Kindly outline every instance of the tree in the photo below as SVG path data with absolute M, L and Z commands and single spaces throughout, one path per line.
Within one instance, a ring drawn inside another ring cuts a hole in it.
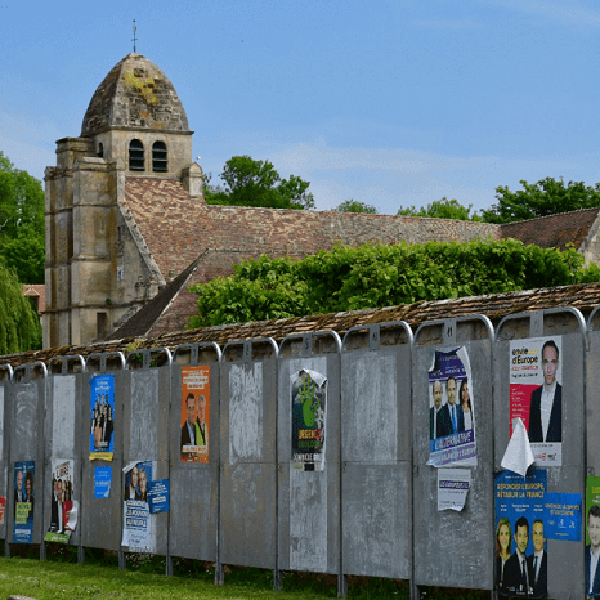
M 418 210 L 414 205 L 410 208 L 405 209 L 401 206 L 397 214 L 400 215 L 433 218 L 463 220 L 480 221 L 483 219 L 475 212 L 471 215 L 472 203 L 468 207 L 462 206 L 456 199 L 448 200 L 445 196 L 442 199 L 427 205 L 427 208 L 421 206 Z
M 577 182 L 569 181 L 566 187 L 562 176 L 558 182 L 550 176 L 531 185 L 525 180 L 520 181 L 524 189 L 516 192 L 510 192 L 509 188 L 500 186 L 496 188 L 498 202 L 488 211 L 483 211 L 484 221 L 491 223 L 507 223 L 520 220 L 524 220 L 566 212 L 600 206 L 600 184 L 596 184 L 594 187 L 586 186 L 584 182 Z
M 23 288 L 14 273 L 5 267 L 0 260 L 0 355 L 4 354 L 24 352 L 37 347 L 41 347 L 41 327 L 38 316 L 29 299 L 23 295 Z
M 371 214 L 378 214 L 376 207 L 367 204 L 359 201 L 355 201 L 351 199 L 341 203 L 335 210 L 339 212 L 353 212 Z
M 32 177 L 25 171 L 15 169 L 6 156 L 0 151 L 0 254 L 9 268 L 15 269 L 19 280 L 25 283 L 44 283 L 45 240 L 44 195 L 40 181 Z
M 306 191 L 311 184 L 292 174 L 289 179 L 281 178 L 270 161 L 257 161 L 248 156 L 235 156 L 228 160 L 220 177 L 227 184 L 228 188 L 222 191 L 216 191 L 209 186 L 205 186 L 205 197 L 207 204 L 235 206 L 265 207 L 283 209 L 309 209 L 314 207 L 314 196 Z

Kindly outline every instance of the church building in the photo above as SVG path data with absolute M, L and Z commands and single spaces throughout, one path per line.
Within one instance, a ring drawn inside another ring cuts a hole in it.
M 46 306 L 42 318 L 44 348 L 81 344 L 130 336 L 152 336 L 183 329 L 196 309 L 196 297 L 187 287 L 232 273 L 232 264 L 264 255 L 298 258 L 332 248 L 335 243 L 357 245 L 372 241 L 388 244 L 405 240 L 410 243 L 514 237 L 528 243 L 563 247 L 570 241 L 591 260 L 597 256 L 598 209 L 579 211 L 507 226 L 471 222 L 384 215 L 236 207 L 207 206 L 203 197 L 203 175 L 201 167 L 192 160 L 192 134 L 185 111 L 172 83 L 157 66 L 140 54 L 130 53 L 111 70 L 96 90 L 84 115 L 80 136 L 57 140 L 57 165 L 45 169 L 46 258 L 45 270 Z M 244 148 L 234 148 L 231 155 L 244 154 Z

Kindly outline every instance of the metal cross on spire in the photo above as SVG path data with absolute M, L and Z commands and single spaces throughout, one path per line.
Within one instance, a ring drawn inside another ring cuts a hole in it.
M 136 53 L 136 44 L 135 46 L 136 39 L 135 34 L 136 34 L 135 17 L 133 20 L 134 25 L 133 26 L 134 37 L 131 41 L 135 42 L 134 43 L 133 50 L 134 48 L 134 53 Z

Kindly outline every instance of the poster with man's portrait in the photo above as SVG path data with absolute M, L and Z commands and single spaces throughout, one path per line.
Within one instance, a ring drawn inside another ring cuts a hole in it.
M 209 463 L 210 409 L 210 366 L 204 366 L 182 367 L 182 389 L 181 414 L 180 461 L 185 462 L 192 462 Z
M 13 543 L 32 543 L 33 518 L 35 503 L 34 477 L 35 473 L 35 461 L 21 461 L 14 463 L 14 506 L 13 539 Z
M 543 467 L 561 465 L 562 435 L 562 366 L 561 361 L 562 341 L 560 336 L 552 336 L 510 341 L 510 412 L 511 436 L 513 421 L 517 416 L 521 418 L 528 432 L 529 440 L 536 463 Z
M 113 374 L 94 376 L 89 382 L 91 390 L 90 413 L 90 460 L 98 460 L 112 461 L 114 449 L 115 425 L 115 378 Z
M 588 476 L 586 483 L 586 539 L 585 554 L 586 600 L 596 600 L 600 599 L 600 476 Z
M 291 374 L 291 393 L 292 429 L 291 433 L 292 467 L 297 470 L 312 471 L 322 471 L 324 467 L 326 434 L 325 428 L 327 403 L 327 377 L 321 373 L 307 369 L 302 369 Z
M 464 466 L 474 465 L 476 458 L 475 435 L 475 403 L 469 359 L 465 347 L 460 347 L 450 351 L 436 351 L 432 365 L 428 375 L 429 387 L 429 425 L 430 457 L 426 464 L 439 467 L 457 464 Z
M 68 543 L 72 533 L 75 529 L 77 524 L 78 503 L 73 500 L 73 484 L 74 468 L 72 460 L 64 459 L 52 459 L 52 479 L 48 491 L 51 496 L 51 512 L 50 525 L 44 541 L 62 543 Z
M 135 548 L 141 551 L 152 552 L 156 545 L 156 533 L 153 527 L 153 522 L 155 518 L 150 512 L 148 493 L 149 485 L 152 481 L 153 465 L 152 461 L 144 461 L 131 464 L 124 468 L 125 475 L 124 488 L 124 504 L 125 522 L 122 539 L 122 545 Z

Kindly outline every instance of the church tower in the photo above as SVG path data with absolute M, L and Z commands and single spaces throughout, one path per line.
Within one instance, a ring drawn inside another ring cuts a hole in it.
M 202 169 L 192 161 L 192 135 L 183 106 L 171 82 L 159 68 L 140 54 L 132 53 L 121 60 L 109 73 L 93 95 L 83 120 L 80 138 L 67 137 L 57 141 L 57 167 L 47 167 L 45 174 L 46 254 L 45 274 L 46 286 L 46 311 L 43 316 L 43 348 L 88 343 L 105 338 L 167 284 L 169 275 L 162 272 L 148 248 L 127 203 L 127 182 L 159 188 L 185 196 L 199 206 L 203 204 Z

